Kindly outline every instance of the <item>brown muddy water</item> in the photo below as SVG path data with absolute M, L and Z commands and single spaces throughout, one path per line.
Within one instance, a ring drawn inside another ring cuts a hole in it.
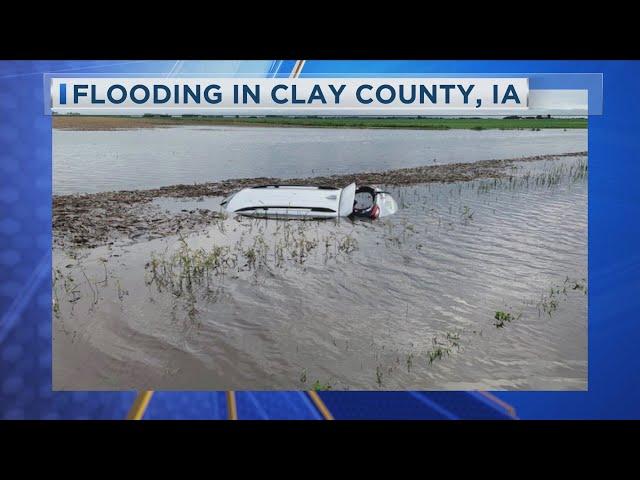
M 175 198 L 159 195 L 144 202 L 145 215 L 167 218 L 201 209 L 211 216 L 197 229 L 187 228 L 149 240 L 131 239 L 86 249 L 63 243 L 54 249 L 53 388 L 67 390 L 157 389 L 162 390 L 278 389 L 427 390 L 473 389 L 584 390 L 587 386 L 587 159 L 585 154 L 504 164 L 501 173 L 463 181 L 387 185 L 401 207 L 396 215 L 379 220 L 279 221 L 217 215 L 221 197 Z

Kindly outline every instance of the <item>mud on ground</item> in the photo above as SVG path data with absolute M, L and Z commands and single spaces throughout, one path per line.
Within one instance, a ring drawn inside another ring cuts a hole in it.
M 556 159 L 575 156 L 586 156 L 588 152 L 574 152 L 556 155 L 545 155 L 519 158 L 406 168 L 375 172 L 365 172 L 353 174 L 287 179 L 263 177 L 244 179 L 232 179 L 224 181 L 189 185 L 174 185 L 155 189 L 58 196 L 53 196 L 53 234 L 54 246 L 65 248 L 78 247 L 91 248 L 120 241 L 135 241 L 161 237 L 184 232 L 195 231 L 223 218 L 225 214 L 207 209 L 184 210 L 176 214 L 152 208 L 150 202 L 159 197 L 188 198 L 221 197 L 243 188 L 269 184 L 334 186 L 341 187 L 353 182 L 359 185 L 371 184 L 400 186 L 427 183 L 448 183 L 473 180 L 483 178 L 501 178 L 510 176 L 508 168 L 517 163 Z

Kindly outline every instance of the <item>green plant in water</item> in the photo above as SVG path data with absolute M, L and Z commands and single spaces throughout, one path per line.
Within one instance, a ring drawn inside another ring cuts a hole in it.
M 380 388 L 382 386 L 383 374 L 383 372 L 379 365 L 376 368 L 376 382 Z
M 448 341 L 452 347 L 453 347 L 459 348 L 460 346 L 460 342 L 459 344 L 460 338 L 460 334 L 456 332 L 447 332 L 445 336 Z
M 250 268 L 254 267 L 256 262 L 257 256 L 255 249 L 252 247 L 248 249 L 243 253 L 243 254 L 247 262 L 247 266 Z
M 449 355 L 449 350 L 447 349 L 442 348 L 441 346 L 438 346 L 433 349 L 427 352 L 427 355 L 430 366 L 434 361 L 439 360 L 443 358 L 445 354 Z
M 584 279 L 581 280 L 583 281 L 579 281 L 575 280 L 571 282 L 572 286 L 571 285 L 572 290 L 577 290 L 582 292 L 587 295 L 587 290 L 586 283 L 584 283 Z
M 517 318 L 509 312 L 500 311 L 496 311 L 494 318 L 494 325 L 497 328 L 502 328 L 508 323 L 520 317 L 519 314 Z
M 129 294 L 128 290 L 123 289 L 118 278 L 117 280 L 116 278 L 117 296 L 121 302 L 125 299 L 123 298 Z
M 411 353 L 407 355 L 407 356 L 406 362 L 408 374 L 409 372 L 410 374 L 413 363 L 413 354 Z
M 327 383 L 326 385 L 322 383 L 318 380 L 316 380 L 312 386 L 312 390 L 317 391 L 324 391 L 331 390 L 331 385 Z
M 474 212 L 470 210 L 468 206 L 465 205 L 461 214 L 462 219 L 463 223 L 467 223 L 473 219 L 473 216 Z

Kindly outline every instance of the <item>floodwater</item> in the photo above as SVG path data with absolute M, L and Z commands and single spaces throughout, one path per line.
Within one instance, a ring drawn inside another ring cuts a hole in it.
M 570 157 L 550 161 L 516 163 L 509 178 L 387 188 L 400 204 L 398 214 L 379 220 L 280 221 L 230 217 L 210 225 L 205 232 L 87 250 L 54 251 L 53 388 L 69 390 L 157 389 L 162 390 L 280 389 L 389 390 L 586 390 L 587 384 L 587 157 Z M 320 164 L 334 173 L 343 169 L 397 167 L 417 162 L 417 158 L 392 158 L 410 136 L 409 149 L 437 149 L 442 160 L 497 157 L 586 150 L 586 132 L 464 132 L 478 140 L 456 142 L 456 152 L 445 155 L 445 145 L 453 146 L 453 132 L 339 131 L 336 147 L 327 138 L 331 131 L 315 130 L 309 134 L 326 147 L 326 162 Z M 272 139 L 272 148 L 262 154 L 252 169 L 241 159 L 260 148 L 248 145 L 236 164 L 198 176 L 199 181 L 247 174 L 252 176 L 272 157 L 275 165 L 262 173 L 274 176 L 288 170 L 275 156 L 282 149 L 303 154 L 319 148 L 295 142 L 296 129 L 285 129 L 294 140 L 276 147 L 277 129 L 252 129 L 249 134 Z M 366 157 L 343 166 L 334 157 L 348 145 L 370 139 L 365 151 L 373 153 L 380 134 L 405 138 L 387 147 L 382 165 Z M 151 208 L 175 210 L 195 207 L 216 209 L 220 199 L 192 200 L 160 199 Z M 167 183 L 168 150 L 155 177 L 136 176 L 136 186 Z M 100 184 L 85 176 L 84 183 L 95 188 L 125 188 L 125 174 Z M 110 132 L 55 132 L 57 161 L 66 135 L 114 134 Z M 168 146 L 139 139 L 141 149 L 151 146 L 159 152 Z M 296 166 L 291 175 L 307 175 L 311 162 Z M 58 189 L 74 189 L 78 178 L 58 183 Z M 439 147 L 417 140 L 422 137 L 440 139 Z M 527 144 L 534 135 L 546 140 L 536 147 Z M 97 175 L 95 169 L 82 168 L 76 175 Z M 199 129 L 185 129 L 185 135 L 203 135 Z M 192 147 L 201 150 L 199 164 L 205 164 L 204 146 Z M 499 143 L 498 137 L 508 134 L 514 138 Z M 240 149 L 240 140 L 226 140 Z M 83 141 L 73 151 L 90 146 Z M 120 165 L 135 163 L 130 157 Z
M 522 130 L 447 130 L 443 131 L 413 130 L 248 127 L 230 126 L 180 127 L 109 131 L 79 131 L 53 130 L 53 190 L 55 195 L 152 188 L 180 184 L 189 184 L 266 175 L 281 178 L 293 178 L 420 166 L 582 151 L 587 150 L 587 129 L 544 129 L 540 131 Z

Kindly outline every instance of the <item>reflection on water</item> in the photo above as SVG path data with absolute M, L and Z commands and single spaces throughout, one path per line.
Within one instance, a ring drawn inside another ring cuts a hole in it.
M 586 158 L 575 158 L 518 164 L 512 178 L 388 188 L 401 206 L 397 215 L 376 221 L 276 221 L 232 217 L 211 226 L 206 233 L 162 239 L 125 246 L 99 247 L 76 259 L 55 251 L 54 382 L 55 389 L 309 389 L 516 389 L 565 390 L 587 388 L 587 211 Z M 164 200 L 154 208 L 216 208 L 215 198 L 205 207 Z
M 153 188 L 170 185 L 199 183 L 234 178 L 247 178 L 264 175 L 287 178 L 386 170 L 395 168 L 509 158 L 556 153 L 586 151 L 587 130 L 549 130 L 538 131 L 464 130 L 432 131 L 420 130 L 276 128 L 254 127 L 186 127 L 112 131 L 53 131 L 53 190 L 56 195 L 74 193 Z

